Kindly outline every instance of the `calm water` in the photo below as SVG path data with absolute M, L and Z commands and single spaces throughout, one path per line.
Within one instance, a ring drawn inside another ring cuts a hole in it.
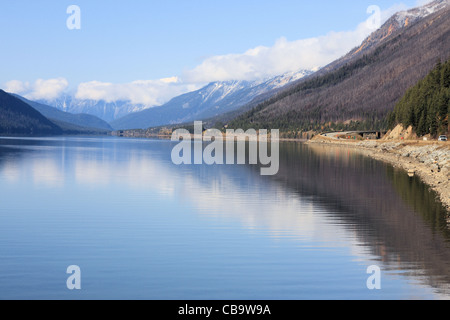
M 276 177 L 261 177 L 256 166 L 174 166 L 169 158 L 173 144 L 169 141 L 71 137 L 38 139 L 0 139 L 0 299 L 121 299 L 442 299 L 450 298 L 450 234 L 442 206 L 435 201 L 435 195 L 416 178 L 411 179 L 403 172 L 360 155 L 354 151 L 291 143 L 282 144 L 280 171 Z M 382 270 L 382 290 L 372 292 L 366 288 L 367 267 L 378 264 Z M 80 265 L 82 272 L 82 291 L 69 291 L 66 287 L 68 265 Z

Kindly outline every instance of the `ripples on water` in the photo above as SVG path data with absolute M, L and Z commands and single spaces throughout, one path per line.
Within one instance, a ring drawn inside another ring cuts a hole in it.
M 449 231 L 444 208 L 435 200 L 436 195 L 416 178 L 411 179 L 403 172 L 347 149 L 305 145 L 300 143 L 282 143 L 280 151 L 280 171 L 276 177 L 261 177 L 257 166 L 174 166 L 169 158 L 173 145 L 171 141 L 85 138 L 10 139 L 0 139 L 0 298 L 85 299 L 95 298 L 178 299 L 438 299 L 449 297 L 450 269 Z M 82 268 L 82 291 L 73 292 L 66 289 L 66 267 L 75 264 Z M 366 286 L 367 268 L 370 264 L 382 267 L 382 291 L 369 291 Z

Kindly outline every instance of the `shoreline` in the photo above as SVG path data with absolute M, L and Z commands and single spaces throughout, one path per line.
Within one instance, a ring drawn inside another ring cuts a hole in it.
M 450 144 L 431 141 L 407 140 L 367 140 L 359 141 L 330 139 L 332 138 L 321 136 L 317 136 L 310 140 L 300 139 L 279 138 L 279 142 L 298 142 L 308 144 L 318 144 L 322 145 L 343 146 L 353 148 L 374 159 L 388 163 L 407 172 L 420 177 L 423 182 L 436 192 L 441 202 L 448 212 L 450 220 Z M 135 138 L 158 139 L 171 140 L 171 135 L 154 134 L 156 135 L 136 136 L 125 136 L 122 138 Z
M 370 140 L 366 141 L 359 141 L 337 140 L 320 136 L 318 136 L 309 141 L 305 144 L 318 144 L 325 145 L 342 146 L 354 148 L 362 152 L 366 155 L 374 159 L 388 163 L 396 167 L 404 170 L 410 174 L 420 177 L 422 181 L 438 194 L 439 199 L 446 209 L 450 216 L 450 145 L 446 143 L 413 140 L 397 141 Z
M 168 140 L 172 140 L 172 134 L 149 134 L 129 133 L 125 133 L 121 135 L 115 134 L 111 134 L 111 136 L 119 138 L 125 138 L 146 139 L 155 139 Z M 283 142 L 300 142 L 304 143 L 308 141 L 308 139 L 290 138 L 278 138 L 278 141 Z M 190 134 L 191 138 L 191 140 L 200 140 L 204 139 L 202 134 L 201 139 L 199 135 Z M 233 140 L 224 136 L 223 141 L 228 141 Z M 270 136 L 268 136 L 267 139 L 262 139 L 265 141 L 270 141 L 272 140 Z M 233 138 L 235 140 L 239 139 L 239 135 Z M 260 141 L 259 137 L 258 135 L 256 141 Z M 246 137 L 244 134 L 242 137 Z

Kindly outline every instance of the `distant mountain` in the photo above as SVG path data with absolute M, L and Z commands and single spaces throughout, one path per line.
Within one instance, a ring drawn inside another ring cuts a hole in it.
M 256 107 L 229 123 L 230 127 L 277 128 L 289 133 L 294 133 L 299 131 L 350 128 L 355 125 L 365 128 L 387 126 L 386 116 L 409 88 L 414 85 L 431 71 L 438 60 L 445 61 L 450 57 L 450 6 L 448 1 L 434 1 L 425 6 L 395 15 L 378 30 L 365 40 L 360 48 L 353 50 L 347 55 L 327 66 L 311 77 L 277 93 L 277 95 L 261 103 Z
M 95 116 L 107 122 L 110 122 L 134 112 L 145 110 L 149 106 L 138 104 L 134 104 L 129 101 L 125 101 L 107 102 L 102 100 L 98 101 L 92 100 L 84 100 L 76 99 L 69 95 L 66 95 L 54 100 L 39 100 L 38 103 L 54 107 L 62 111 L 74 114 L 87 114 Z
M 0 134 L 16 135 L 14 134 L 23 135 L 43 135 L 60 134 L 62 133 L 62 129 L 46 118 L 36 110 L 21 100 L 1 90 L 0 91 Z
M 29 105 L 38 111 L 43 115 L 52 121 L 61 124 L 66 123 L 63 126 L 72 128 L 73 129 L 77 128 L 77 130 L 94 129 L 99 129 L 108 131 L 112 130 L 111 126 L 106 122 L 94 116 L 86 114 L 73 114 L 59 110 L 56 108 L 29 100 L 23 97 L 14 94 L 12 95 L 21 100 Z
M 228 112 L 235 110 L 248 103 L 258 96 L 283 87 L 313 73 L 312 71 L 301 70 L 303 71 L 289 73 L 272 78 L 260 81 L 236 81 L 214 82 L 197 91 L 184 94 L 173 99 L 162 106 L 152 108 L 139 112 L 130 114 L 110 123 L 116 129 L 144 129 L 164 125 L 182 123 L 209 118 Z

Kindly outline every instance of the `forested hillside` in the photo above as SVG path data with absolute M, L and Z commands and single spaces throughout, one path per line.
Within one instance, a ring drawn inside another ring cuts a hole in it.
M 63 124 L 66 123 L 68 127 L 71 127 L 72 131 L 77 127 L 79 132 L 83 131 L 91 130 L 98 131 L 111 131 L 112 129 L 110 125 L 106 122 L 95 116 L 87 114 L 73 114 L 66 112 L 60 110 L 53 107 L 32 101 L 18 95 L 13 94 L 11 95 L 21 100 L 32 107 L 39 112 L 44 116 L 64 129 L 65 129 Z
M 33 108 L 22 101 L 5 92 L 0 89 L 0 134 L 36 135 L 41 134 L 47 135 L 52 134 L 62 134 L 62 129 L 53 123 Z
M 365 51 L 363 55 L 346 63 L 342 66 L 285 90 L 229 123 L 229 127 L 238 128 L 278 128 L 288 136 L 294 137 L 301 131 L 315 130 L 319 131 L 349 129 L 388 129 L 387 116 L 409 88 L 425 77 L 433 68 L 438 60 L 448 60 L 450 53 L 450 10 L 447 8 L 394 32 Z M 391 28 L 388 24 L 382 28 Z
M 402 124 L 406 127 L 413 126 L 417 135 L 422 136 L 429 134 L 435 136 L 449 133 L 450 91 L 450 60 L 446 61 L 443 65 L 440 61 L 435 68 L 422 80 L 415 86 L 408 90 L 404 96 L 395 107 L 394 111 L 389 115 L 389 123 L 391 128 L 398 124 Z

